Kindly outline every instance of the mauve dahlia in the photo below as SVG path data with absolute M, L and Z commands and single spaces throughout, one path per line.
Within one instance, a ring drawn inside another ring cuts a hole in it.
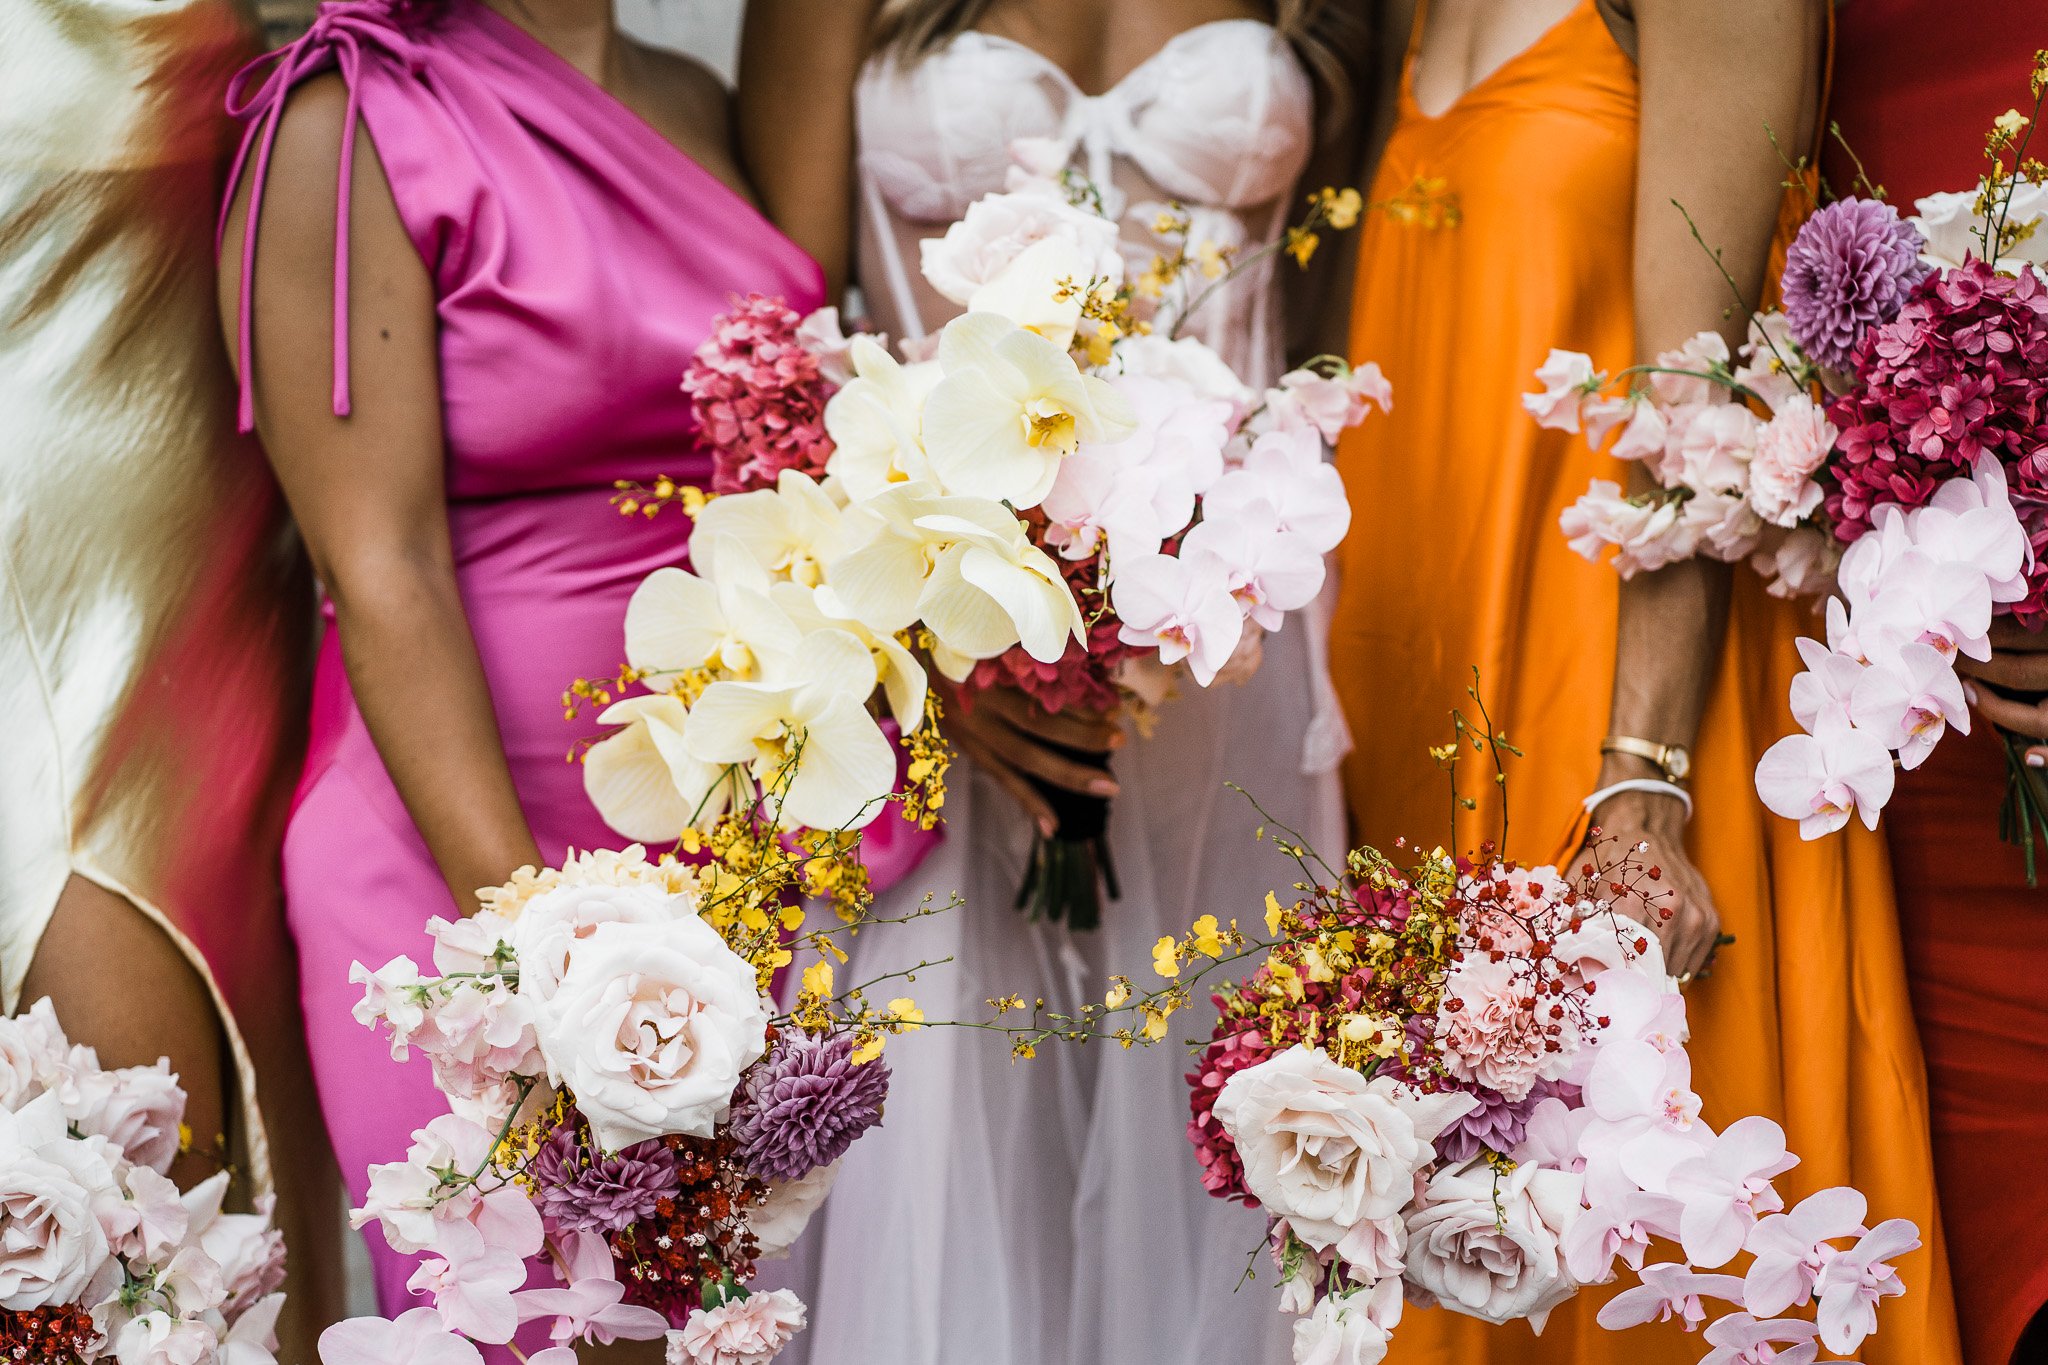
M 660 1141 L 642 1142 L 607 1158 L 579 1140 L 573 1125 L 564 1125 L 539 1148 L 527 1169 L 535 1184 L 535 1203 L 547 1227 L 554 1232 L 616 1232 L 657 1213 L 657 1201 L 675 1193 L 679 1182 L 673 1153 Z
M 1453 1123 L 1435 1138 L 1436 1152 L 1446 1162 L 1454 1164 L 1467 1160 L 1484 1148 L 1507 1155 L 1522 1141 L 1529 1116 L 1543 1099 L 1556 1096 L 1570 1098 L 1574 1088 L 1539 1079 L 1524 1099 L 1511 1103 L 1497 1092 L 1476 1086 L 1455 1087 L 1477 1098 L 1480 1106 Z
M 747 1075 L 733 1110 L 730 1127 L 748 1171 L 771 1184 L 789 1183 L 839 1159 L 857 1138 L 879 1122 L 889 1083 L 889 1069 L 879 1058 L 856 1066 L 850 1059 L 855 1043 L 849 1034 L 818 1041 L 788 1036 Z
M 1838 201 L 1818 211 L 1803 225 L 1789 250 L 1781 285 L 1791 334 L 1813 360 L 1832 370 L 1849 369 L 1857 343 L 1867 330 L 1896 318 L 1910 289 L 1930 271 L 1919 258 L 1923 240 L 1890 206 L 1878 200 L 1855 198 Z

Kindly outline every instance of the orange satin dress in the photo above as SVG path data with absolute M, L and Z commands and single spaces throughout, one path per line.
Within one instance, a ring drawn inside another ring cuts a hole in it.
M 1436 119 L 1419 111 L 1403 78 L 1399 117 L 1371 193 L 1354 296 L 1352 359 L 1379 361 L 1393 386 L 1394 410 L 1350 434 L 1337 456 L 1354 511 L 1332 634 L 1331 665 L 1357 743 L 1345 776 L 1356 833 L 1384 848 L 1400 835 L 1430 845 L 1448 841 L 1449 792 L 1423 747 L 1446 740 L 1475 666 L 1495 722 L 1529 757 L 1510 761 L 1510 854 L 1546 860 L 1596 780 L 1611 691 L 1618 577 L 1569 550 L 1557 518 L 1593 477 L 1619 477 L 1619 462 L 1591 453 L 1580 437 L 1538 430 L 1518 401 L 1551 346 L 1583 350 L 1610 371 L 1630 364 L 1632 249 L 1638 114 L 1637 74 L 1588 0 Z M 1714 1123 L 1756 1113 L 1781 1121 L 1804 1163 L 1780 1182 L 1789 1199 L 1845 1181 L 1869 1194 L 1873 1216 L 1915 1219 L 1930 1244 L 1902 1264 L 1911 1293 L 1887 1302 L 1861 1357 L 1868 1365 L 1957 1365 L 1956 1327 L 1936 1222 L 1926 1098 L 1883 842 L 1861 830 L 1808 844 L 1758 803 L 1751 771 L 1764 746 L 1792 728 L 1785 694 L 1806 609 L 1769 600 L 1753 575 L 1739 573 L 1728 638 L 1695 752 L 1693 851 L 1735 942 L 1689 994 L 1696 1084 Z M 1539 1340 L 1524 1323 L 1499 1328 L 1438 1312 L 1410 1312 L 1395 1337 L 1391 1365 L 1695 1365 L 1708 1346 L 1671 1325 L 1613 1334 L 1594 1318 L 1610 1290 L 1591 1290 L 1557 1311 Z M 1461 784 L 1479 807 L 1458 820 L 1464 848 L 1498 831 L 1501 801 L 1468 754 Z

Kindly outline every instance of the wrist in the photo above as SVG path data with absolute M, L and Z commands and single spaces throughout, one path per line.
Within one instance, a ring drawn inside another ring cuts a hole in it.
M 1593 825 L 1609 832 L 1634 831 L 1674 837 L 1680 835 L 1688 821 L 1690 810 L 1676 792 L 1629 790 L 1609 796 L 1590 811 L 1590 820 Z

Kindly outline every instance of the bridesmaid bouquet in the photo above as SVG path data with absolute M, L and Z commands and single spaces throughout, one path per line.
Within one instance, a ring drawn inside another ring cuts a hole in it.
M 668 1339 L 670 1360 L 700 1365 L 769 1360 L 805 1325 L 805 1307 L 788 1291 L 749 1291 L 758 1261 L 785 1253 L 825 1197 L 852 1142 L 880 1121 L 890 1073 L 879 1056 L 888 1037 L 925 1024 L 911 998 L 870 1005 L 863 988 L 834 989 L 842 925 L 804 933 L 800 893 L 831 894 L 819 875 L 833 864 L 728 821 L 693 863 L 640 848 L 585 854 L 482 893 L 483 911 L 468 920 L 434 920 L 432 971 L 403 958 L 352 977 L 366 988 L 357 1019 L 387 1032 L 395 1059 L 422 1052 L 453 1111 L 418 1131 L 404 1161 L 371 1168 L 368 1199 L 352 1221 L 378 1225 L 395 1251 L 426 1256 L 409 1284 L 427 1303 L 393 1321 L 360 1318 L 331 1328 L 320 1343 L 325 1365 L 382 1365 L 391 1360 L 480 1361 L 474 1343 L 508 1343 L 523 1323 L 545 1322 L 551 1346 L 527 1357 L 536 1365 L 574 1365 L 576 1343 Z M 770 989 L 798 946 L 817 951 L 788 1011 L 778 1010 Z
M 1774 744 L 1756 770 L 1764 803 L 1815 839 L 1859 816 L 1873 829 L 1894 788 L 1894 767 L 1917 768 L 1950 726 L 1970 729 L 1955 657 L 1990 658 L 1989 627 L 2000 612 L 2035 627 L 2048 616 L 2048 330 L 2047 172 L 2026 154 L 2033 121 L 2014 110 L 1999 119 L 1986 144 L 1993 168 L 1973 191 L 1924 198 L 1908 221 L 1877 197 L 1847 197 L 1817 210 L 1792 242 L 1781 282 L 1782 309 L 1752 315 L 1748 342 L 1734 357 L 1714 332 L 1609 379 L 1580 354 L 1553 350 L 1524 405 L 1542 426 L 1584 433 L 1596 450 L 1616 433 L 1613 454 L 1645 464 L 1659 489 L 1635 497 L 1600 479 L 1560 519 L 1574 549 L 1594 560 L 1608 550 L 1623 577 L 1695 555 L 1752 564 L 1781 596 L 1828 593 L 1826 641 L 1799 641 L 1808 669 L 1791 684 L 1792 713 L 1804 732 Z M 2013 747 L 2007 837 L 2026 843 L 2031 871 L 2034 831 L 2048 832 L 2048 788 Z M 2048 53 L 2034 79 L 2037 117 L 2048 85 Z
M 185 1096 L 165 1060 L 152 1067 L 105 1069 L 92 1049 L 70 1043 L 46 999 L 21 1016 L 0 1020 L 0 1359 L 32 1365 L 111 1361 L 132 1365 L 205 1360 L 230 1365 L 273 1365 L 285 1250 L 265 1207 L 245 1216 L 221 1212 L 230 1176 L 225 1171 L 182 1194 L 167 1175 L 182 1146 Z
M 1820 1347 L 1850 1353 L 1875 1329 L 1877 1304 L 1906 1290 L 1890 1261 L 1920 1245 L 1912 1223 L 1895 1219 L 1867 1227 L 1865 1198 L 1851 1188 L 1823 1190 L 1787 1210 L 1774 1179 L 1798 1163 L 1776 1122 L 1748 1116 L 1718 1131 L 1702 1120 L 1686 1051 L 1686 1006 L 1651 931 L 1616 910 L 1626 900 L 1665 915 L 1656 870 L 1597 846 L 1577 871 L 1521 867 L 1485 847 L 1469 857 L 1402 849 L 1402 862 L 1362 846 L 1336 870 L 1290 836 L 1281 841 L 1303 870 L 1292 902 L 1267 897 L 1264 942 L 1214 927 L 1158 946 L 1161 973 L 1262 954 L 1255 972 L 1215 996 L 1221 1017 L 1192 1074 L 1190 1133 L 1209 1193 L 1264 1209 L 1298 1363 L 1372 1365 L 1384 1356 L 1407 1302 L 1499 1323 L 1525 1319 L 1540 1333 L 1548 1314 L 1587 1285 L 1634 1281 L 1600 1310 L 1598 1322 L 1613 1331 L 1670 1319 L 1704 1332 L 1709 1362 L 1812 1360 Z M 1499 753 L 1499 736 L 1482 739 L 1460 725 L 1461 737 Z

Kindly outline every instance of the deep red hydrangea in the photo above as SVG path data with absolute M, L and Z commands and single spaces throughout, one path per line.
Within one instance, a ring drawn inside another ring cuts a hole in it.
M 1928 502 L 1940 481 L 1967 474 L 1979 454 L 1990 453 L 2007 469 L 2011 492 L 2036 553 L 2029 598 L 2014 609 L 2023 619 L 2040 620 L 2048 611 L 2048 444 L 2048 286 L 2030 269 L 2013 278 L 1974 259 L 1962 267 L 1930 277 L 1915 288 L 1896 320 L 1869 331 L 1855 353 L 1857 387 L 1831 404 L 1829 416 L 1841 432 L 1837 457 L 1829 462 L 1827 509 L 1840 540 L 1851 543 L 1869 529 L 1875 508 L 1889 502 L 1913 509 Z
M 1256 1022 L 1231 1018 L 1226 998 L 1220 994 L 1213 999 L 1225 1015 L 1224 1028 L 1201 1053 L 1193 1070 L 1184 1077 L 1190 1088 L 1191 1118 L 1186 1131 L 1201 1166 L 1201 1182 L 1210 1195 L 1247 1204 L 1257 1203 L 1244 1184 L 1244 1170 L 1236 1147 L 1213 1114 L 1214 1105 L 1226 1082 L 1239 1071 L 1265 1061 L 1277 1051 Z
M 681 387 L 689 397 L 701 438 L 714 456 L 713 493 L 733 493 L 773 487 L 784 468 L 820 478 L 833 447 L 823 425 L 825 406 L 837 388 L 821 374 L 819 359 L 797 337 L 802 318 L 781 301 L 755 294 L 742 301 L 716 321 L 709 337 L 698 347 Z

